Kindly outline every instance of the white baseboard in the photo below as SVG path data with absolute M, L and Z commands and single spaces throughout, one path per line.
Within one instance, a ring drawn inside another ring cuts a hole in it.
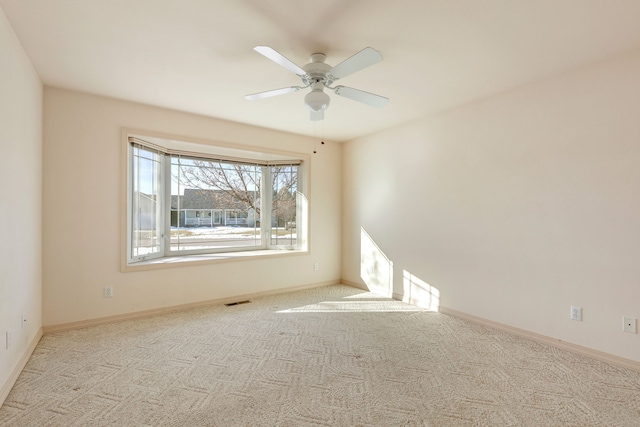
M 640 371 L 640 362 L 607 353 L 561 340 L 525 330 L 465 313 L 456 310 L 441 306 L 439 310 L 441 313 L 471 321 L 476 323 L 495 328 L 500 330 L 545 344 L 551 345 L 559 348 L 565 350 L 580 354 L 594 359 L 613 364 L 637 371 Z
M 486 319 L 445 307 L 440 306 L 438 311 L 442 313 L 488 326 L 516 335 L 576 353 L 598 360 L 620 366 L 640 372 L 640 362 L 614 355 L 547 336 Z M 403 294 L 393 293 L 392 298 L 398 300 L 403 301 L 418 307 L 429 308 L 430 301 L 421 301 L 419 298 L 406 301 Z M 360 289 L 367 290 L 367 286 L 353 282 L 343 280 L 342 283 Z
M 43 334 L 88 327 L 155 315 L 207 305 L 218 305 L 255 298 L 337 284 L 342 284 L 366 291 L 369 291 L 365 285 L 345 280 L 339 280 L 294 287 L 234 296 L 230 297 L 172 306 L 93 319 L 48 326 L 41 328 L 7 381 L 0 390 L 0 405 L 5 399 Z M 638 371 L 640 371 L 640 362 L 624 358 L 557 339 L 479 317 L 441 306 L 439 312 L 491 327 L 536 341 L 580 354 L 598 360 Z M 402 300 L 402 295 L 394 293 L 392 298 Z M 413 305 L 421 306 L 419 301 L 412 301 Z
M 0 389 L 0 407 L 2 406 L 5 400 L 28 361 L 43 335 L 43 329 L 40 328 L 34 337 L 14 368 L 6 381 Z
M 344 280 L 344 279 L 340 282 L 343 284 L 349 286 L 366 291 L 370 291 L 369 290 L 366 285 L 357 283 L 358 282 L 353 282 L 348 280 Z
M 339 284 L 340 280 L 298 286 L 287 288 L 253 293 L 191 303 L 170 306 L 159 308 L 109 316 L 53 325 L 43 326 L 43 333 L 46 334 L 112 323 L 139 318 L 145 317 L 198 307 L 210 305 L 219 305 L 256 298 L 325 286 Z

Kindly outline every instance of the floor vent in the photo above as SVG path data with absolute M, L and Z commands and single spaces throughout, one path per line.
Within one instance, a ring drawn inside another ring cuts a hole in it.
M 250 303 L 252 301 L 247 300 L 229 303 L 228 303 L 224 305 L 228 307 L 237 305 Z

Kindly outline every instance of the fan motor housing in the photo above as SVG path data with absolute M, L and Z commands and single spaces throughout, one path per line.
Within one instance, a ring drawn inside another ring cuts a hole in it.
M 331 86 L 332 80 L 328 78 L 328 74 L 332 67 L 324 62 L 327 56 L 322 53 L 315 53 L 310 56 L 311 62 L 301 67 L 307 74 L 301 78 L 306 86 L 315 83 L 321 83 L 325 86 Z

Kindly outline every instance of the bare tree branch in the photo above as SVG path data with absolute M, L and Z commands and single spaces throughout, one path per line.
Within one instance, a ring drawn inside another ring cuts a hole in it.
M 173 180 L 184 187 L 206 190 L 217 190 L 223 192 L 230 204 L 235 205 L 241 204 L 246 209 L 253 209 L 259 217 L 261 209 L 260 203 L 261 199 L 260 195 L 261 183 L 263 175 L 261 166 L 227 163 L 204 160 L 180 160 L 177 172 L 173 172 Z M 297 183 L 297 166 L 275 166 L 271 168 L 272 192 L 272 209 L 277 223 L 295 220 Z

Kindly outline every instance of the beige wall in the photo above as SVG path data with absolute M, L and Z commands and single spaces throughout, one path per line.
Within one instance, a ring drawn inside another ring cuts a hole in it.
M 41 326 L 42 268 L 41 256 L 42 204 L 42 85 L 0 8 L 0 148 L 2 163 L 0 170 L 0 223 L 3 229 L 0 247 L 0 391 L 7 382 L 11 374 L 15 370 L 30 344 L 36 337 Z M 11 332 L 12 342 L 10 349 L 6 349 L 5 339 L 7 330 Z M 27 319 L 25 329 L 21 327 L 23 313 Z M 0 404 L 4 398 L 0 394 Z
M 120 222 L 124 208 L 121 204 L 121 132 L 123 127 L 207 140 L 311 154 L 314 141 L 309 138 L 117 100 L 45 87 L 44 106 L 44 254 L 43 259 L 44 287 L 43 322 L 46 326 L 235 296 L 330 282 L 338 282 L 340 278 L 341 192 L 341 145 L 332 143 L 321 146 L 311 160 L 310 195 L 310 254 L 275 258 L 246 260 L 206 265 L 195 265 L 150 271 L 120 272 L 121 234 Z M 102 294 L 103 286 L 113 286 L 114 297 L 105 299 Z M 319 271 L 313 271 L 313 262 L 319 262 Z
M 420 287 L 434 286 L 444 307 L 640 362 L 640 336 L 622 332 L 622 316 L 640 317 L 640 51 L 625 55 L 345 144 L 343 156 L 343 279 L 360 284 L 372 281 L 372 273 L 393 270 L 392 292 L 406 297 L 404 272 L 412 274 Z M 570 304 L 583 307 L 584 322 L 569 320 Z M 376 245 L 362 243 L 365 230 Z M 385 283 L 370 283 L 370 287 L 385 288 Z

